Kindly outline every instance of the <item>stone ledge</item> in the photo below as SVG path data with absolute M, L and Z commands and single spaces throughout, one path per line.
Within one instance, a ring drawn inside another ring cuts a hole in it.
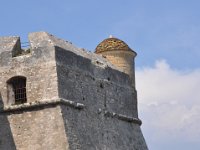
M 1 106 L 0 109 L 0 113 L 6 112 L 10 112 L 18 110 L 24 110 L 32 108 L 36 108 L 50 105 L 56 105 L 61 104 L 66 105 L 72 107 L 76 109 L 82 109 L 86 106 L 83 104 L 79 103 L 69 100 L 65 100 L 67 99 L 59 98 L 61 99 L 56 99 L 43 101 L 39 101 L 27 103 L 22 104 L 18 105 L 16 105 L 6 106 L 2 108 Z
M 120 114 L 114 113 L 115 112 L 104 111 L 104 115 L 108 117 L 120 119 L 119 120 L 130 122 L 133 123 L 140 125 L 142 124 L 142 121 L 140 119 L 128 116 Z

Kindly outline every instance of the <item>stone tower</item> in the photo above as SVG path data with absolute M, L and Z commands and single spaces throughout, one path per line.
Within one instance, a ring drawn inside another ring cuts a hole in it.
M 148 150 L 140 128 L 141 121 L 138 117 L 137 108 L 137 99 L 135 87 L 132 86 L 134 69 L 131 67 L 135 53 L 132 51 L 122 52 L 115 48 L 121 54 L 115 54 L 124 65 L 112 62 L 110 58 L 115 55 L 107 55 L 105 59 L 101 55 L 89 52 L 76 47 L 69 42 L 65 41 L 45 32 L 37 32 L 29 34 L 29 39 L 30 47 L 25 50 L 21 47 L 20 38 L 15 36 L 9 37 L 0 37 L 0 136 L 0 150 L 47 150 L 142 150 Z M 98 49 L 98 45 L 95 53 L 102 53 Z

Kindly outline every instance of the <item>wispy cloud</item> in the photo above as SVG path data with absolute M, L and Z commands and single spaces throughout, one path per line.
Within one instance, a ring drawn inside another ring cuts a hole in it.
M 200 142 L 200 127 L 199 129 L 200 121 L 200 69 L 193 70 L 187 71 L 182 71 L 173 69 L 169 66 L 165 60 L 160 60 L 156 62 L 154 67 L 146 67 L 137 69 L 136 73 L 136 77 L 138 94 L 139 112 L 141 117 L 143 121 L 143 129 L 148 142 L 156 144 L 163 143 L 163 141 L 171 140 L 178 141 L 184 145 L 184 142 Z

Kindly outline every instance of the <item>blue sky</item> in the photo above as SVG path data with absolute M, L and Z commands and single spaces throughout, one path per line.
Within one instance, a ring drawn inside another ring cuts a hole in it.
M 22 42 L 28 42 L 27 36 L 29 32 L 42 31 L 46 31 L 56 36 L 70 41 L 77 46 L 93 51 L 98 43 L 110 35 L 117 37 L 123 40 L 133 49 L 138 53 L 136 60 L 136 78 L 138 93 L 139 112 L 143 122 L 142 128 L 149 148 L 155 150 L 175 150 L 180 149 L 185 150 L 191 149 L 195 150 L 200 149 L 200 132 L 198 126 L 200 122 L 200 102 L 199 104 L 200 97 L 198 89 L 200 89 L 200 41 L 199 43 L 200 35 L 200 1 L 196 0 L 165 0 L 101 0 L 101 1 L 87 0 L 83 1 L 79 0 L 68 1 L 70 0 L 21 0 L 15 1 L 7 0 L 0 3 L 0 36 L 19 35 Z

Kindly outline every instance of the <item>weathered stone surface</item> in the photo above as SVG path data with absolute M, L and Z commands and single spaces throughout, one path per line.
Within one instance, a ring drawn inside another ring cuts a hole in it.
M 0 43 L 1 47 L 0 50 L 1 53 L 5 51 L 11 51 L 15 50 L 14 51 L 18 49 L 20 50 L 21 48 L 20 42 L 20 38 L 16 36 L 12 36 L 8 37 L 0 37 Z
M 137 109 L 137 97 L 135 88 L 132 84 L 132 78 L 127 74 L 120 70 L 104 58 L 99 55 L 92 53 L 76 47 L 70 43 L 44 32 L 29 33 L 30 53 L 13 57 L 12 53 L 15 51 L 16 43 L 19 44 L 19 38 L 0 38 L 0 93 L 1 97 L 0 110 L 0 135 L 0 149 L 39 150 L 49 149 L 64 150 L 146 150 L 147 147 L 140 128 L 141 122 L 138 118 Z M 14 101 L 8 98 L 8 88 L 7 81 L 14 76 L 22 76 L 26 77 L 26 84 L 27 102 L 16 106 Z M 9 39 L 9 46 L 5 45 L 6 39 Z
M 15 150 L 16 148 L 13 137 L 13 135 L 10 128 L 10 124 L 8 120 L 7 115 L 0 115 L 0 149 L 2 150 L 6 149 L 4 150 Z M 1 95 L 1 92 L 0 94 L 0 108 L 2 109 L 4 107 Z

